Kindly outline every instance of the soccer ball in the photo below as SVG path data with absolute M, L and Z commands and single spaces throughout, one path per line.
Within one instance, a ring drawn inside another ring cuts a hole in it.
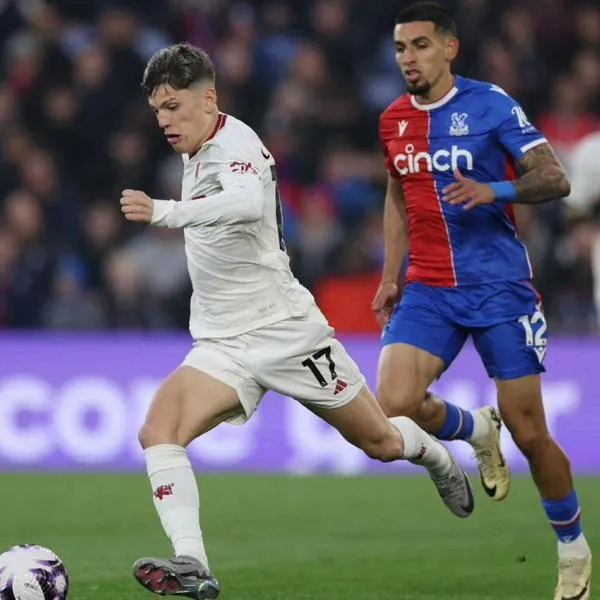
M 38 545 L 16 545 L 0 555 L 0 600 L 66 600 L 69 587 L 69 579 L 67 571 L 61 559 L 50 550 Z

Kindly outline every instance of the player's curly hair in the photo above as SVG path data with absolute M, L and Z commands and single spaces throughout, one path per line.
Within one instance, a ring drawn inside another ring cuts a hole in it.
M 431 22 L 435 25 L 436 31 L 452 34 L 453 36 L 457 36 L 457 29 L 455 21 L 450 12 L 442 5 L 436 2 L 426 0 L 424 1 L 418 1 L 412 4 L 400 11 L 396 18 L 396 24 L 402 24 L 419 21 Z
M 160 86 L 168 85 L 177 90 L 186 89 L 197 83 L 208 82 L 214 85 L 216 76 L 214 65 L 209 55 L 204 51 L 188 43 L 180 43 L 162 49 L 156 52 L 149 61 L 144 72 L 141 85 L 143 91 L 148 98 L 153 95 Z

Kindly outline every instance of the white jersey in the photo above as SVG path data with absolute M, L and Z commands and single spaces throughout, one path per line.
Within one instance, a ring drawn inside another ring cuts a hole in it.
M 583 211 L 587 211 L 600 201 L 600 177 L 598 172 L 600 163 L 600 130 L 584 137 L 574 148 L 570 157 L 570 166 L 569 173 L 571 181 L 571 194 L 566 200 L 569 205 L 575 209 Z
M 314 297 L 292 275 L 282 236 L 282 216 L 273 158 L 256 133 L 244 123 L 229 115 L 220 114 L 214 133 L 193 157 L 183 156 L 184 164 L 181 201 L 155 199 L 152 225 L 184 228 L 186 256 L 193 289 L 191 301 L 190 331 L 193 339 L 233 337 L 287 318 L 305 316 L 314 303 Z

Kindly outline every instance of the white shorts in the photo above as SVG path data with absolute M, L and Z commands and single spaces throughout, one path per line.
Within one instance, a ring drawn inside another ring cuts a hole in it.
M 231 338 L 197 340 L 182 363 L 208 374 L 233 388 L 237 391 L 244 412 L 230 419 L 229 423 L 244 424 L 256 410 L 267 390 L 272 390 L 295 399 L 305 404 L 326 409 L 338 408 L 350 402 L 365 385 L 365 379 L 356 364 L 339 341 L 334 338 L 334 332 L 319 309 L 315 305 L 305 317 L 287 319 Z

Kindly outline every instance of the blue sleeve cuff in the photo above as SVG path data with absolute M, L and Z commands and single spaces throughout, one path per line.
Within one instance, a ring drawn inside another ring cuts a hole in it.
M 501 182 L 497 182 L 489 184 L 495 195 L 496 201 L 513 203 L 516 202 L 517 195 L 516 193 L 516 189 L 513 182 L 509 181 L 505 181 Z

